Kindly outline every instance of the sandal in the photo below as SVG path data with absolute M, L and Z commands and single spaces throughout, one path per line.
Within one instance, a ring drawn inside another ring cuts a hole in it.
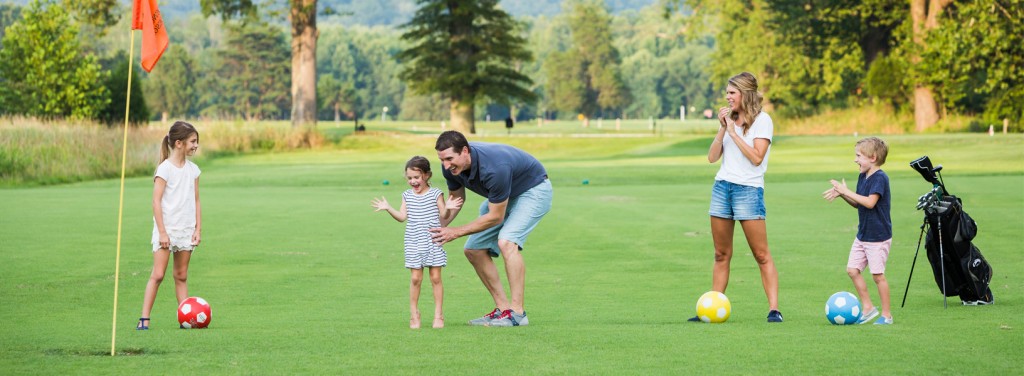
M 148 324 L 151 318 L 147 318 L 143 317 L 138 319 L 140 320 L 139 321 L 137 325 L 136 330 L 148 330 L 149 328 Z
M 443 328 L 444 326 L 444 317 L 442 316 L 438 316 L 434 318 L 434 319 L 432 327 L 435 328 Z

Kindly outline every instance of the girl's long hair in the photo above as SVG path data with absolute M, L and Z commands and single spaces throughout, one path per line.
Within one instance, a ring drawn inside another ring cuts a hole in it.
M 742 119 L 744 134 L 746 134 L 755 119 L 762 110 L 763 95 L 758 90 L 758 85 L 757 80 L 750 72 L 743 72 L 732 77 L 728 81 L 729 85 L 736 88 L 741 94 L 741 111 L 732 113 L 731 118 L 735 121 Z
M 198 138 L 198 131 L 189 123 L 182 121 L 176 121 L 171 127 L 168 133 L 161 141 L 161 150 L 160 157 L 158 164 L 169 158 L 171 150 L 176 141 L 186 141 L 192 134 L 196 134 Z

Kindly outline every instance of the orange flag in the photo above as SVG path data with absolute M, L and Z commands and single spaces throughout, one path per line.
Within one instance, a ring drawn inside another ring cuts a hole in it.
M 132 29 L 142 30 L 142 46 L 141 65 L 145 71 L 150 72 L 165 51 L 169 43 L 167 32 L 159 10 L 157 4 L 157 0 L 134 0 L 133 9 Z

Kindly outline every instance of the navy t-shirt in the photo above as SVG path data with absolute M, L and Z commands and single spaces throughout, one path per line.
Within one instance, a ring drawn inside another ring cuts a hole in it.
M 499 203 L 518 196 L 541 183 L 547 178 L 546 170 L 536 158 L 521 150 L 508 145 L 477 142 L 469 142 L 471 157 L 471 168 L 454 177 L 449 170 L 443 170 L 443 175 L 447 181 L 448 189 L 452 191 L 464 187 L 486 198 L 492 203 Z
M 880 196 L 874 208 L 868 209 L 862 205 L 858 205 L 858 215 L 859 219 L 857 239 L 867 242 L 879 242 L 888 240 L 892 238 L 892 227 L 890 215 L 890 192 L 889 179 L 883 170 L 878 170 L 869 177 L 864 173 L 859 174 L 856 190 L 857 195 L 868 196 L 875 193 Z

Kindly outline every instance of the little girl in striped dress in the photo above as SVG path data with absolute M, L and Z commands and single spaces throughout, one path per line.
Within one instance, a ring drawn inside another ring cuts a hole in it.
M 416 329 L 420 327 L 420 316 L 418 305 L 424 267 L 429 268 L 435 303 L 433 328 L 442 328 L 444 324 L 442 305 L 443 301 L 443 290 L 441 272 L 447 261 L 446 253 L 441 246 L 432 242 L 428 229 L 447 226 L 454 217 L 454 213 L 461 207 L 462 200 L 456 196 L 445 201 L 441 189 L 430 187 L 429 182 L 431 175 L 429 160 L 421 156 L 415 156 L 406 163 L 405 174 L 408 183 L 411 188 L 403 192 L 401 208 L 397 210 L 390 206 L 384 197 L 373 199 L 372 204 L 376 211 L 386 210 L 396 221 L 406 222 L 404 244 L 405 267 L 411 270 L 410 295 L 410 307 L 411 311 L 410 328 Z

